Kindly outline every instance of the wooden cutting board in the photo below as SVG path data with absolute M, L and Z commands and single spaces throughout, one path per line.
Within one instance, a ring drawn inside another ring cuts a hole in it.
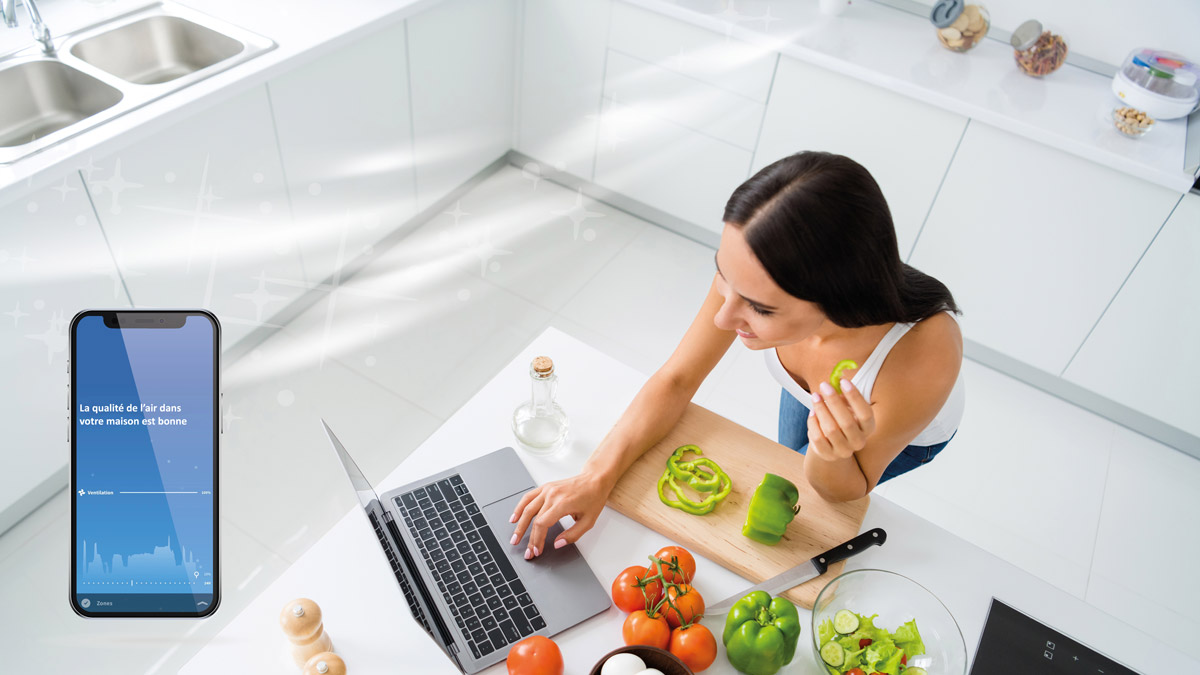
M 609 497 L 607 506 L 754 582 L 762 581 L 857 536 L 869 504 L 869 497 L 838 505 L 824 501 L 811 487 L 803 474 L 805 456 L 697 405 L 690 404 L 679 422 L 662 441 L 645 453 L 618 482 Z M 729 475 L 734 486 L 731 493 L 712 513 L 699 517 L 664 505 L 656 494 L 656 484 L 666 467 L 666 460 L 678 446 L 696 444 Z M 770 546 L 751 540 L 741 533 L 749 502 L 765 473 L 781 475 L 798 485 L 800 510 L 778 545 Z M 787 592 L 786 596 L 803 607 L 811 609 L 821 588 L 841 571 L 845 562 L 832 565 L 827 573 Z M 711 598 L 714 603 L 724 598 Z

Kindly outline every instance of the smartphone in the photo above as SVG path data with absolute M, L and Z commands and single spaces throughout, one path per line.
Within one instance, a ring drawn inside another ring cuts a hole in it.
M 84 310 L 74 317 L 69 327 L 69 383 L 71 523 L 70 605 L 82 617 L 167 617 L 200 618 L 214 614 L 220 599 L 218 506 L 219 384 L 220 327 L 216 316 L 205 310 Z

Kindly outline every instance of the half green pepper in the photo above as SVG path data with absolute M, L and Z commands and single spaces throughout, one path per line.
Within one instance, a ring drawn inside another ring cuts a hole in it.
M 748 675 L 772 675 L 792 661 L 801 631 L 801 623 L 795 606 L 783 597 L 772 598 L 767 592 L 759 590 L 750 593 L 735 603 L 728 613 L 723 634 L 723 640 L 729 661 L 736 669 Z
M 695 444 L 678 447 L 667 460 L 667 467 L 657 483 L 656 490 L 661 501 L 668 506 L 679 509 L 694 515 L 704 515 L 713 511 L 719 503 L 728 496 L 732 488 L 731 479 L 716 463 L 706 457 L 683 462 L 683 455 L 690 451 L 699 455 L 703 453 Z M 709 493 L 706 497 L 700 500 L 693 499 L 683 491 L 680 481 L 700 493 Z M 666 489 L 669 485 L 675 497 L 667 494 Z
M 798 488 L 790 480 L 767 472 L 751 498 L 742 532 L 744 536 L 765 544 L 774 545 L 780 541 L 788 525 L 794 518 L 800 508 L 797 504 L 799 497 Z

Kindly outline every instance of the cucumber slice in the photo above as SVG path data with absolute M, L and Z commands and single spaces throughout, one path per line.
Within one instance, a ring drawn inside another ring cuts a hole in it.
M 825 663 L 835 668 L 840 668 L 845 661 L 845 650 L 840 644 L 831 641 L 822 646 L 820 650 L 820 656 Z
M 917 667 L 911 667 L 903 670 L 902 672 L 906 675 L 927 675 L 927 671 L 923 668 Z
M 833 622 L 835 630 L 839 633 L 844 635 L 852 633 L 858 629 L 860 621 L 857 615 L 843 608 L 836 613 Z

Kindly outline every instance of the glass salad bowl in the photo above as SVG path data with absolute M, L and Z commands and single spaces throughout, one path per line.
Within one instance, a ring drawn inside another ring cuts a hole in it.
M 812 613 L 811 638 L 816 662 L 832 675 L 841 675 L 857 667 L 864 673 L 879 672 L 913 675 L 965 675 L 967 670 L 966 646 L 960 628 L 948 609 L 927 589 L 905 576 L 884 570 L 864 569 L 844 573 L 828 583 L 817 597 Z M 923 643 L 923 654 L 909 654 L 904 651 L 921 651 L 919 643 Z

